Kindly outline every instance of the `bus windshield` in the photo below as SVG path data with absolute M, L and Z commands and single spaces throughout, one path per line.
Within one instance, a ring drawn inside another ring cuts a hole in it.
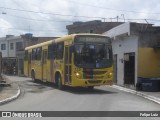
M 76 66 L 83 68 L 104 68 L 111 67 L 112 65 L 112 49 L 111 45 L 99 44 L 98 43 L 94 44 L 95 43 L 90 44 L 84 43 L 80 43 L 82 44 L 75 44 L 75 58 L 74 56 L 75 60 L 74 61 Z

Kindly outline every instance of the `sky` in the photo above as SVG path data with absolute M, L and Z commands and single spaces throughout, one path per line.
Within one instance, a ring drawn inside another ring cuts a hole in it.
M 99 20 L 107 22 L 117 22 L 115 21 L 124 22 L 129 22 L 148 23 L 153 24 L 156 26 L 160 26 L 160 0 L 78 0 L 22 0 L 0 0 L 0 37 L 4 37 L 7 35 L 13 35 L 18 36 L 22 34 L 31 33 L 35 36 L 46 37 L 61 37 L 67 35 L 67 32 L 66 25 L 74 24 L 72 23 L 78 21 L 87 22 L 85 21 Z

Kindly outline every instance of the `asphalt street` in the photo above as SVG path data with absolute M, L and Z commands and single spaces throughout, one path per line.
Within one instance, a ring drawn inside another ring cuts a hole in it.
M 122 91 L 112 88 L 108 86 L 95 87 L 94 91 L 90 91 L 86 88 L 73 88 L 67 87 L 62 91 L 63 90 L 58 90 L 54 85 L 46 83 L 39 82 L 35 83 L 29 78 L 19 77 L 15 77 L 11 76 L 9 79 L 13 80 L 14 82 L 18 83 L 21 89 L 21 94 L 18 99 L 8 103 L 0 106 L 0 110 L 3 111 L 160 111 L 160 105 L 153 102 L 144 98 Z M 149 120 L 155 120 L 156 118 L 142 118 L 140 119 Z M 137 118 L 131 118 L 134 120 L 140 120 Z M 100 120 L 105 118 L 98 118 Z M 123 120 L 127 119 L 128 118 L 123 118 Z M 89 119 L 94 119 L 92 118 L 86 118 Z M 63 119 L 67 119 L 65 118 L 60 118 Z M 80 119 L 82 118 L 78 118 L 76 119 Z M 104 119 L 108 119 L 110 118 L 106 118 Z M 73 119 L 72 117 L 71 120 Z M 113 118 L 116 119 L 118 118 Z

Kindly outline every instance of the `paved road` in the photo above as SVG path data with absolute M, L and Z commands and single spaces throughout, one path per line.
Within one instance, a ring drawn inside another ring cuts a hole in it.
M 85 88 L 70 88 L 68 87 L 63 91 L 57 89 L 52 85 L 51 85 L 44 83 L 39 82 L 37 83 L 31 82 L 33 81 L 29 78 L 17 77 L 10 76 L 9 79 L 11 79 L 19 84 L 22 92 L 19 98 L 7 104 L 0 106 L 0 110 L 3 111 L 3 110 L 8 111 L 61 111 L 160 111 L 160 105 L 148 100 L 132 94 L 121 91 L 118 90 L 110 87 L 104 86 L 100 87 L 96 87 L 93 91 L 89 91 Z M 131 118 L 134 120 L 140 120 L 137 118 Z M 147 118 L 150 120 L 150 119 L 155 120 L 155 118 Z M 146 120 L 146 117 L 142 119 Z M 86 119 L 90 119 L 92 118 L 88 118 Z M 99 119 L 103 119 L 105 118 L 101 118 Z

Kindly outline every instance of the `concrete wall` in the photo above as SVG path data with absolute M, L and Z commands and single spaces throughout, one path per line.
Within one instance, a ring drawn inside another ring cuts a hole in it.
M 139 34 L 139 41 L 138 45 L 139 43 L 139 48 L 142 48 L 147 47 L 152 48 L 156 46 L 160 46 L 160 30 L 159 32 L 155 30 L 156 31 L 151 31 L 143 32 Z
M 81 22 L 76 22 L 71 25 L 67 25 L 66 27 L 68 31 L 68 34 L 81 33 L 92 33 L 101 34 L 123 23 L 121 22 L 102 22 L 99 20 L 94 20 L 96 21 Z

